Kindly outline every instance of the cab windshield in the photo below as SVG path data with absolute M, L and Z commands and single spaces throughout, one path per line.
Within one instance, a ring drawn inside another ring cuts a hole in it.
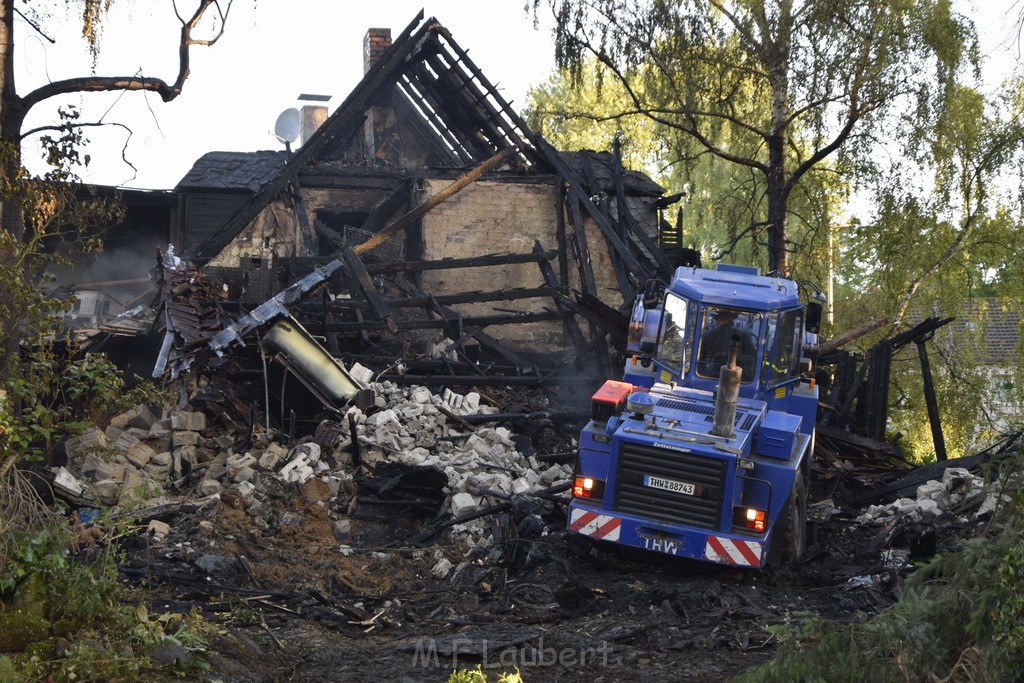
M 733 343 L 737 349 L 737 364 L 742 370 L 741 383 L 753 382 L 757 360 L 757 350 L 764 317 L 760 313 L 719 306 L 706 306 L 703 310 L 700 343 L 698 352 L 697 375 L 704 378 L 718 379 L 722 367 L 728 363 Z

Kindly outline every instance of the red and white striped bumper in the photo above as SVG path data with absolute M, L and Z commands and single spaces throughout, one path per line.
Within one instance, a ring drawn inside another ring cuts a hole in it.
M 705 560 L 746 567 L 760 567 L 762 563 L 763 549 L 764 544 L 756 541 L 733 540 L 726 537 L 708 536 L 705 548 Z
M 572 532 L 583 534 L 601 540 L 615 542 L 619 541 L 622 518 L 609 515 L 604 515 L 578 508 L 574 508 L 571 512 L 569 528 Z
M 568 517 L 568 531 L 588 536 L 594 539 L 622 544 L 676 556 L 745 568 L 758 568 L 762 566 L 765 549 L 765 542 L 720 535 L 709 534 L 708 530 L 664 524 L 625 513 L 610 514 L 602 509 L 595 510 L 574 500 L 570 503 Z

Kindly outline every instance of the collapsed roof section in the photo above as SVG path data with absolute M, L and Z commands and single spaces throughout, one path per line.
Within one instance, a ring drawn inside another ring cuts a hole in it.
M 193 370 L 259 372 L 266 329 L 285 318 L 300 324 L 323 343 L 325 352 L 402 382 L 432 377 L 437 384 L 552 384 L 601 381 L 621 365 L 612 355 L 623 343 L 628 322 L 623 314 L 648 279 L 670 277 L 675 265 L 661 245 L 661 209 L 672 200 L 644 174 L 623 170 L 619 151 L 560 153 L 527 126 L 441 24 L 420 14 L 392 43 L 388 29 L 370 29 L 364 48 L 364 77 L 330 117 L 321 104 L 303 106 L 302 117 L 323 122 L 305 132 L 295 152 L 208 153 L 178 185 L 180 226 L 171 241 L 184 247 L 185 262 L 196 264 L 205 278 L 174 284 L 177 271 L 166 271 L 155 331 L 165 335 L 155 374 L 174 380 Z M 198 326 L 201 340 L 188 334 Z
M 616 182 L 629 196 L 661 197 L 665 190 L 641 173 L 625 171 L 609 154 L 581 153 L 561 154 L 528 127 L 437 19 L 424 20 L 422 11 L 374 62 L 366 65 L 366 75 L 322 126 L 270 177 L 263 173 L 281 161 L 280 153 L 262 152 L 253 157 L 254 169 L 220 168 L 238 161 L 224 152 L 200 161 L 179 188 L 220 173 L 212 186 L 230 183 L 232 188 L 254 191 L 223 225 L 194 249 L 191 259 L 203 265 L 223 250 L 264 209 L 304 175 L 321 177 L 323 171 L 337 172 L 339 166 L 373 165 L 395 173 L 402 165 L 465 171 L 501 151 L 511 150 L 502 169 L 507 172 L 559 176 L 588 218 L 594 221 L 622 265 L 620 280 L 636 287 L 652 276 L 670 277 L 673 266 L 656 245 L 657 226 L 618 225 L 629 221 L 599 205 L 600 198 L 615 193 Z M 352 147 L 363 147 L 364 159 L 352 156 Z M 386 104 L 391 113 L 379 111 Z

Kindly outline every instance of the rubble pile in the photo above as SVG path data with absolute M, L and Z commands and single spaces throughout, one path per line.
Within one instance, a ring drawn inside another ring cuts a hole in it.
M 548 465 L 518 451 L 512 431 L 502 426 L 472 425 L 460 418 L 497 413 L 477 392 L 459 393 L 446 389 L 439 395 L 422 386 L 401 386 L 387 381 L 371 384 L 376 400 L 364 410 L 352 406 L 340 419 L 325 420 L 315 434 L 289 445 L 284 439 L 256 429 L 248 437 L 209 419 L 198 410 L 166 409 L 159 416 L 145 404 L 112 419 L 105 431 L 95 426 L 66 444 L 67 465 L 54 471 L 56 487 L 88 504 L 103 506 L 131 505 L 153 507 L 189 499 L 207 507 L 228 494 L 248 511 L 254 525 L 265 530 L 281 520 L 268 510 L 268 492 L 286 490 L 308 504 L 320 506 L 335 523 L 357 514 L 365 501 L 359 483 L 379 475 L 407 475 L 437 490 L 397 501 L 412 505 L 432 497 L 436 502 L 423 507 L 433 516 L 446 518 L 453 538 L 470 548 L 489 546 L 490 532 L 483 514 L 493 505 L 568 484 L 572 467 L 564 464 Z M 384 493 L 374 489 L 375 498 L 397 494 L 397 488 L 390 485 Z M 450 566 L 443 562 L 436 574 L 446 576 Z M 339 541 L 347 540 L 346 533 L 335 533 Z
M 78 508 L 119 507 L 137 531 L 117 539 L 126 552 L 120 573 L 148 587 L 154 609 L 187 613 L 196 607 L 258 643 L 244 660 L 266 679 L 300 661 L 303 679 L 322 680 L 394 676 L 417 680 L 449 664 L 452 656 L 429 668 L 414 653 L 449 643 L 468 665 L 495 661 L 496 651 L 525 658 L 547 651 L 607 653 L 609 659 L 558 668 L 564 680 L 615 680 L 638 673 L 661 678 L 692 670 L 691 679 L 722 678 L 769 656 L 773 645 L 765 626 L 787 622 L 798 610 L 841 621 L 888 608 L 900 595 L 906 575 L 923 560 L 980 528 L 1002 494 L 999 485 L 972 473 L 980 466 L 971 459 L 907 471 L 858 505 L 838 497 L 811 501 L 810 557 L 798 566 L 743 572 L 600 543 L 566 533 L 563 491 L 570 486 L 571 467 L 549 462 L 575 446 L 571 430 L 549 439 L 555 421 L 518 420 L 514 432 L 502 421 L 512 403 L 495 388 L 460 393 L 361 377 L 373 392 L 341 413 L 324 412 L 314 432 L 293 440 L 258 423 L 245 425 L 219 417 L 200 397 L 211 393 L 202 378 L 190 392 L 196 409 L 138 407 L 66 444 L 67 463 L 55 472 L 55 485 L 76 499 Z M 509 391 L 527 416 L 537 414 L 529 393 Z M 253 680 L 246 671 L 223 680 Z
M 918 486 L 915 498 L 901 497 L 886 505 L 871 505 L 855 520 L 859 523 L 876 523 L 887 524 L 897 520 L 909 522 L 931 522 L 945 514 L 955 516 L 970 515 L 974 519 L 992 514 L 1002 497 L 1003 502 L 1010 502 L 1010 497 L 1001 494 L 1001 489 L 1005 487 L 1005 482 L 997 481 L 989 482 L 963 468 L 951 467 L 944 471 L 941 480 L 931 479 Z M 970 521 L 964 517 L 963 522 Z

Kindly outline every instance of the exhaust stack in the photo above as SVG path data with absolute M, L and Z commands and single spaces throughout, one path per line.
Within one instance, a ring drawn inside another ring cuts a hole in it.
M 735 423 L 742 369 L 736 364 L 739 344 L 739 338 L 734 335 L 728 363 L 721 368 L 712 429 L 710 431 L 711 435 L 729 438 L 733 437 L 733 427 Z

